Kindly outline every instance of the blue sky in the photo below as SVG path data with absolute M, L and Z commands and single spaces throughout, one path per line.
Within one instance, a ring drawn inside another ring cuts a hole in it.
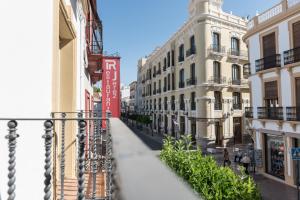
M 136 80 L 137 72 L 136 73 L 138 59 L 151 53 L 155 47 L 163 45 L 181 26 L 185 22 L 188 17 L 188 11 L 187 9 L 189 0 L 98 0 L 98 7 L 104 28 L 104 50 L 110 53 L 120 52 L 121 60 L 121 83 L 128 84 L 133 81 Z M 224 0 L 223 11 L 232 11 L 234 15 L 245 16 L 254 16 L 256 11 L 261 12 L 271 7 L 281 0 Z

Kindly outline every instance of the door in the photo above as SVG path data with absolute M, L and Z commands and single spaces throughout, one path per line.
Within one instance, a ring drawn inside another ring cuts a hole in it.
M 264 65 L 264 69 L 268 69 L 274 67 L 276 64 L 276 41 L 275 32 L 263 37 L 263 49 Z
M 238 118 L 233 118 L 234 139 L 234 144 L 241 144 L 242 142 L 242 118 L 236 117 Z
M 220 122 L 215 122 L 215 135 L 216 139 L 215 144 L 218 146 L 222 146 L 223 144 L 223 140 L 222 129 L 220 125 Z
M 196 121 L 197 120 L 193 119 L 191 121 L 191 140 L 193 145 L 197 144 L 196 143 Z
M 168 119 L 167 115 L 165 115 L 164 122 L 164 126 L 165 134 L 168 134 Z

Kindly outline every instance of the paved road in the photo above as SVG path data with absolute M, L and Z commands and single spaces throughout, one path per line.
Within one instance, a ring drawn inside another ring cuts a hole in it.
M 262 175 L 258 174 L 254 175 L 252 174 L 253 177 L 255 181 L 258 185 L 263 197 L 263 200 L 296 200 L 297 198 L 297 193 L 295 188 L 288 186 L 287 185 L 271 179 L 267 178 Z M 162 147 L 162 136 L 154 135 L 145 132 L 135 128 L 136 127 L 130 127 L 137 136 L 152 150 L 157 153 L 159 153 L 159 149 L 160 151 Z M 222 152 L 213 155 L 218 163 L 222 165 L 223 160 L 223 156 Z M 235 168 L 236 163 L 232 162 L 232 167 Z M 233 155 L 231 155 L 231 160 L 233 160 Z
M 155 151 L 160 151 L 162 148 L 162 143 L 163 145 L 162 138 L 162 137 L 157 135 L 157 134 L 152 135 L 151 133 L 146 133 L 146 131 L 142 131 L 134 127 L 130 126 L 129 126 L 136 135 L 152 150 Z

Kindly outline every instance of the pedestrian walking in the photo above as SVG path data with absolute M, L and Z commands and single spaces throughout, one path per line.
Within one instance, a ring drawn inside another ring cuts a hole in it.
M 236 162 L 240 163 L 243 156 L 241 149 L 240 151 L 239 149 L 235 156 L 234 161 L 235 162 Z
M 224 161 L 223 165 L 225 168 L 226 163 L 228 167 L 229 166 L 231 165 L 231 162 L 229 158 L 229 153 L 226 147 L 224 150 Z
M 245 153 L 241 161 L 241 164 L 242 162 L 245 169 L 245 173 L 248 174 L 249 174 L 248 167 L 249 169 L 249 165 L 251 161 L 249 155 L 248 157 L 247 153 Z

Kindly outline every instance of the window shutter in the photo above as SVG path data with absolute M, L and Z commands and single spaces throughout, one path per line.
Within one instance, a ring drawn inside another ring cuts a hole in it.
M 293 24 L 293 42 L 294 48 L 300 47 L 300 21 Z
M 275 33 L 276 32 L 272 33 L 263 37 L 263 56 L 266 57 L 271 56 L 276 54 L 276 44 Z
M 265 85 L 265 99 L 277 99 L 278 97 L 277 81 L 272 81 L 270 82 L 266 82 Z

